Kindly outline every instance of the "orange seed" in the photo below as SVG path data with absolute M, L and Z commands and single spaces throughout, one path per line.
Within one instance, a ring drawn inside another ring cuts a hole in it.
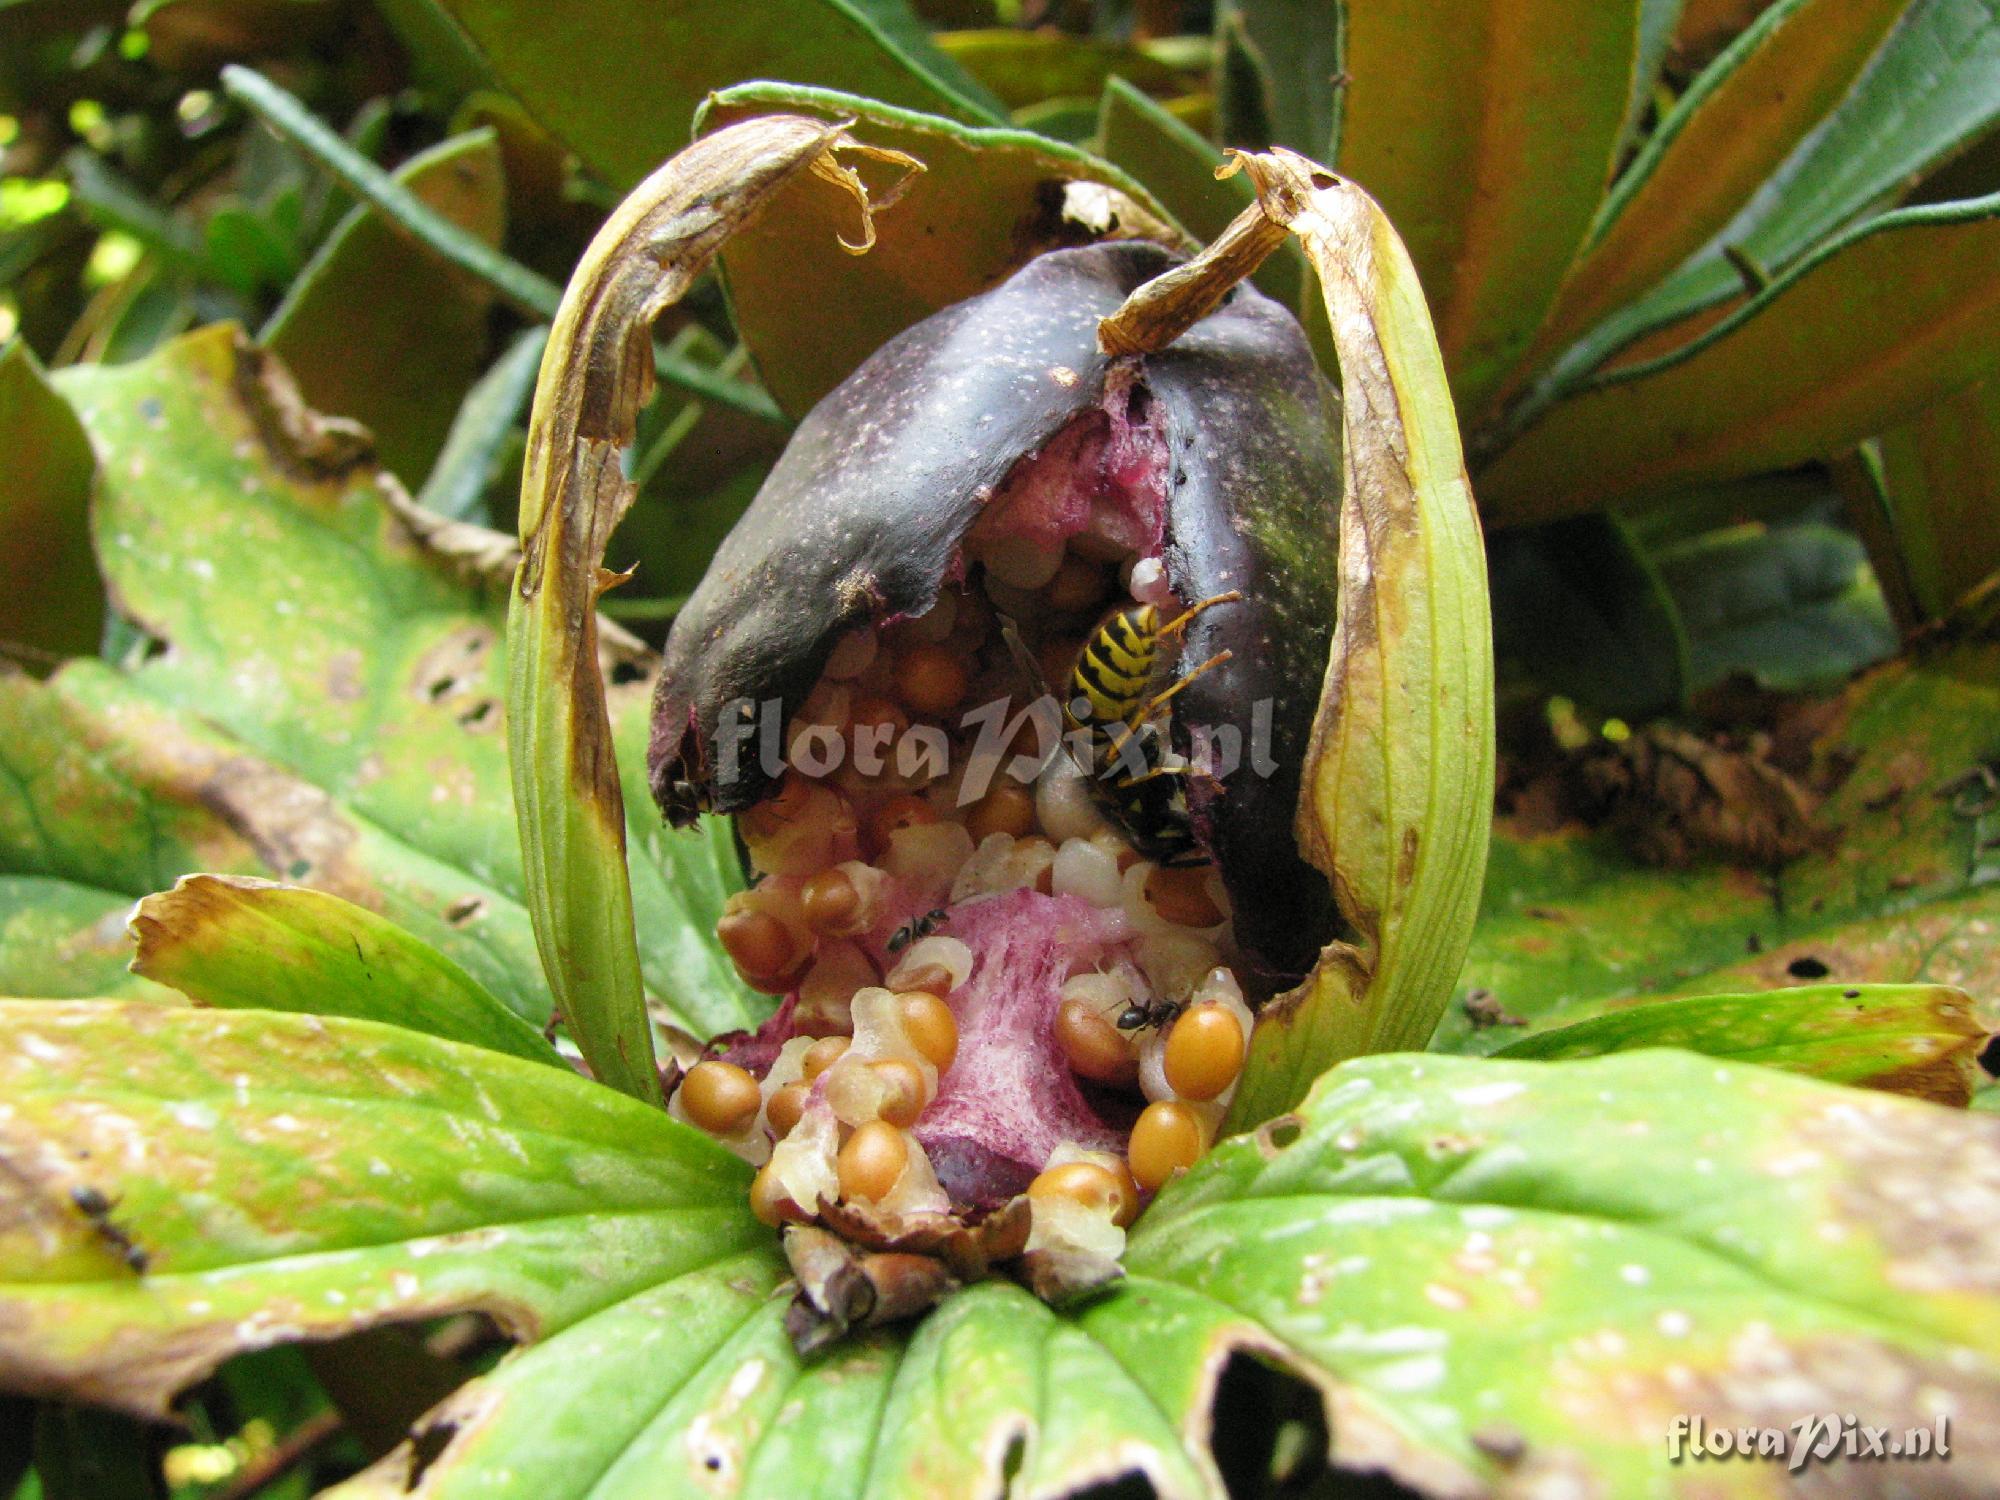
M 879 1200 L 893 1189 L 908 1164 L 908 1146 L 901 1131 L 885 1120 L 870 1120 L 856 1128 L 838 1152 L 836 1170 L 843 1198 Z
M 1150 1190 L 1159 1188 L 1180 1171 L 1193 1166 L 1202 1153 L 1204 1143 L 1201 1122 L 1191 1107 L 1175 1099 L 1150 1103 L 1135 1123 L 1128 1143 L 1127 1156 L 1132 1176 L 1140 1187 Z

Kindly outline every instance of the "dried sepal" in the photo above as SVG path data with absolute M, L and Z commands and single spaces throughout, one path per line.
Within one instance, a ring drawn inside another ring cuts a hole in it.
M 1298 847 L 1330 879 L 1350 937 L 1328 945 L 1307 981 L 1263 1009 L 1229 1125 L 1241 1129 L 1289 1108 L 1323 1070 L 1350 1056 L 1423 1047 L 1448 1002 L 1476 914 L 1490 828 L 1494 756 L 1491 643 L 1482 539 L 1436 338 L 1407 251 L 1380 210 L 1362 189 L 1295 153 L 1236 153 L 1219 175 L 1244 170 L 1259 194 L 1252 210 L 1296 236 L 1318 275 L 1338 356 L 1343 398 L 1339 616 L 1306 762 L 1296 824 Z M 1218 280 L 1247 273 L 1240 260 L 1215 258 L 1200 282 L 1144 289 L 1101 332 L 1109 340 L 1142 341 L 1146 330 L 1172 330 L 1175 303 L 1200 304 Z
M 602 568 L 606 542 L 634 496 L 620 461 L 654 381 L 651 323 L 706 270 L 721 247 L 802 172 L 826 178 L 861 204 L 865 239 L 874 233 L 867 194 L 840 156 L 861 149 L 838 123 L 772 115 L 730 127 L 692 144 L 633 191 L 599 231 L 569 283 L 544 356 L 530 424 L 520 515 L 522 557 L 510 602 L 508 726 L 528 905 L 555 1000 L 596 1078 L 647 1100 L 661 1099 L 638 960 L 625 858 L 625 820 L 598 657 L 597 600 L 619 577 Z

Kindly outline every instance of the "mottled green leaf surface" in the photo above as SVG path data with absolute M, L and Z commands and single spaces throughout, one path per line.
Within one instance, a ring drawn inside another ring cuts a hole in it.
M 875 247 L 859 257 L 840 247 L 861 242 L 862 225 L 854 202 L 811 180 L 784 189 L 760 219 L 731 241 L 721 259 L 737 324 L 767 389 L 787 412 L 800 416 L 883 342 L 924 317 L 1000 282 L 1031 254 L 1063 240 L 1062 184 L 1073 181 L 1107 184 L 1162 220 L 1168 214 L 1146 189 L 1118 168 L 1078 149 L 1017 129 L 975 128 L 830 92 L 756 84 L 723 90 L 703 112 L 704 133 L 752 115 L 795 113 L 858 121 L 851 134 L 862 143 L 910 153 L 926 165 L 899 201 L 879 215 Z M 897 168 L 861 164 L 863 178 L 877 186 L 895 181 Z
M 11 997 L 81 998 L 102 997 L 174 1000 L 173 993 L 127 972 L 132 947 L 124 926 L 132 906 L 131 896 L 47 876 L 0 875 L 0 995 Z
M 450 960 L 386 919 L 325 892 L 251 879 L 202 874 L 182 878 L 171 890 L 141 900 L 131 917 L 134 971 L 207 1006 L 349 1017 L 383 1022 L 526 1059 L 563 1066 L 552 1045 Z
M 847 90 L 892 104 L 982 124 L 997 121 L 1001 110 L 964 71 L 923 42 L 917 28 L 896 24 L 900 0 L 850 4 L 847 0 L 783 0 L 751 6 L 708 0 L 685 0 L 636 8 L 619 0 L 592 0 L 564 8 L 562 46 L 550 46 L 547 15 L 534 0 L 432 0 L 455 20 L 504 86 L 546 127 L 621 193 L 686 144 L 696 108 L 710 91 L 756 78 Z
M 368 204 L 350 212 L 301 273 L 262 332 L 261 341 L 285 362 L 310 404 L 322 411 L 358 420 L 369 428 L 382 463 L 412 489 L 424 483 L 466 393 L 485 365 L 487 319 L 493 290 L 407 236 Z M 396 173 L 397 181 L 428 207 L 491 245 L 503 234 L 505 198 L 500 151 L 490 130 L 455 137 L 413 158 Z
M 1343 1065 L 1288 1120 L 1220 1147 L 1134 1229 L 1122 1284 L 1079 1310 L 1058 1315 L 1004 1282 L 958 1294 L 916 1326 L 857 1339 L 803 1364 L 783 1334 L 782 1262 L 739 1205 L 746 1172 L 716 1146 L 611 1090 L 508 1059 L 360 1022 L 90 1005 L 2 1007 L 9 1104 L 0 1132 L 29 1170 L 0 1187 L 22 1228 L 0 1237 L 0 1339 L 32 1340 L 42 1380 L 147 1406 L 227 1351 L 452 1307 L 480 1306 L 541 1337 L 418 1423 L 414 1440 L 342 1491 L 345 1496 L 519 1494 L 616 1500 L 672 1493 L 893 1497 L 994 1492 L 1051 1497 L 1090 1480 L 1138 1472 L 1169 1500 L 1223 1493 L 1206 1448 L 1208 1399 L 1229 1356 L 1252 1352 L 1301 1373 L 1329 1399 L 1336 1461 L 1449 1493 L 1475 1493 L 1525 1469 L 1637 1498 L 1694 1494 L 1665 1454 L 1673 1417 L 1698 1412 L 1713 1425 L 1784 1422 L 1803 1404 L 1897 1427 L 1952 1416 L 1954 1476 L 1979 1488 L 2000 1476 L 2000 1320 L 1999 1121 L 1660 1050 L 1566 1065 L 1390 1056 Z M 1771 1468 L 1701 1470 L 1709 1495 L 1778 1495 Z M 135 1066 L 103 1044 L 136 1025 L 149 1043 Z M 95 1187 L 112 1205 L 96 1227 L 75 1205 L 74 1187 Z M 99 1150 L 133 1133 L 191 1146 Z M 127 1243 L 147 1252 L 143 1278 L 122 1257 Z
M 2000 860 L 1990 842 L 2000 834 L 2000 801 L 1983 769 L 2000 757 L 2000 645 L 1988 641 L 1892 662 L 1869 672 L 1843 695 L 1817 740 L 1816 759 L 1853 757 L 1852 769 L 1810 820 L 1821 844 L 1776 871 L 1737 866 L 1716 855 L 1679 869 L 1642 865 L 1618 830 L 1498 820 L 1481 917 L 1460 983 L 1460 997 L 1483 990 L 1498 1007 L 1538 1028 L 1610 1000 L 1755 990 L 1805 981 L 1954 984 L 1984 1002 L 2000 994 Z M 1522 1034 L 1508 1025 L 1481 1030 L 1455 1005 L 1432 1044 L 1452 1050 L 1492 1050 Z
M 95 662 L 80 660 L 46 684 L 0 675 L 0 713 L 10 732 L 0 744 L 0 868 L 114 893 L 127 905 L 197 869 L 280 878 L 329 890 L 381 914 L 449 955 L 516 1012 L 540 1025 L 549 1009 L 525 913 L 513 900 L 393 834 L 312 783 L 149 694 L 139 682 Z
M 1784 1425 L 1801 1412 L 1862 1406 L 1874 1424 L 1903 1428 L 1954 1411 L 1953 1481 L 1979 1487 L 2000 1483 L 2000 1449 L 1986 1415 L 2000 1409 L 2000 1129 L 1982 1117 L 1672 1052 L 1653 1052 L 1558 1066 L 1397 1057 L 1364 1059 L 1333 1071 L 1302 1110 L 1299 1131 L 1225 1144 L 1140 1222 L 1127 1253 L 1128 1289 L 1081 1320 L 1093 1334 L 1121 1320 L 1167 1349 L 1191 1320 L 1265 1339 L 1325 1373 L 1337 1460 L 1381 1466 L 1423 1490 L 1470 1494 L 1536 1477 L 1620 1497 L 1791 1494 L 1788 1476 L 1772 1466 L 1670 1466 L 1665 1442 L 1675 1416 L 1699 1412 L 1712 1425 Z
M 195 869 L 218 869 L 321 885 L 410 926 L 412 912 L 383 907 L 365 882 L 345 886 L 314 870 L 360 838 L 372 850 L 401 844 L 425 871 L 406 893 L 424 920 L 412 928 L 538 1025 L 549 1003 L 528 936 L 502 729 L 504 668 L 498 591 L 421 542 L 383 502 L 384 476 L 348 437 L 327 430 L 297 403 L 276 367 L 250 353 L 226 327 L 178 340 L 144 363 L 67 371 L 62 381 L 97 445 L 104 471 L 94 519 L 101 560 L 122 608 L 169 648 L 114 688 L 153 702 L 152 714 L 169 722 L 207 721 L 203 742 L 228 740 L 261 774 L 278 775 L 297 808 L 335 813 L 333 842 L 275 862 L 219 863 L 154 858 L 106 885 L 142 896 Z M 730 881 L 712 839 L 665 837 L 642 794 L 633 800 L 633 834 L 650 856 L 633 861 L 641 951 L 657 996 L 703 1031 L 745 1025 L 762 1015 L 708 936 Z M 634 791 L 643 787 L 644 686 L 636 682 L 612 688 L 615 719 L 636 725 L 622 769 Z M 196 811 L 254 794 L 225 782 L 172 792 Z M 158 763 L 159 747 L 134 744 L 125 753 Z M 96 835 L 81 825 L 62 837 L 83 846 Z M 160 786 L 180 786 L 181 771 L 166 767 Z M 478 963 L 468 946 L 495 950 Z
M 50 387 L 32 351 L 18 338 L 0 348 L 0 451 L 6 458 L 0 473 L 0 658 L 18 658 L 25 653 L 31 665 L 46 667 L 52 658 L 95 651 L 102 628 L 105 601 L 91 553 L 87 511 L 94 467 L 88 441 L 68 407 Z
M 1584 1058 L 1651 1047 L 1670 1047 L 1856 1085 L 1962 1105 L 1985 1078 L 1976 1058 L 1988 1034 L 1963 990 L 1937 985 L 1824 985 L 1785 988 L 1762 993 L 1700 996 L 1664 1001 L 1602 1002 L 1565 1011 L 1562 1023 L 1514 1040 L 1491 1055 L 1547 1061 Z
M 65 1391 L 146 1414 L 232 1353 L 455 1309 L 483 1309 L 518 1337 L 549 1333 L 679 1272 L 726 1259 L 765 1236 L 744 1206 L 748 1169 L 717 1145 L 660 1113 L 569 1073 L 367 1021 L 74 1001 L 0 1004 L 0 1149 L 11 1166 L 0 1185 L 0 1358 L 16 1387 Z

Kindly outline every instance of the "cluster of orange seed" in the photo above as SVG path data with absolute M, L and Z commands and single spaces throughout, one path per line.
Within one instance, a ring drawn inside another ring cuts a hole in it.
M 1007 722 L 1044 688 L 1001 632 L 1005 621 L 1059 692 L 1083 646 L 1132 570 L 1084 548 L 1047 552 L 996 542 L 928 614 L 845 636 L 786 732 L 792 769 L 771 797 L 737 821 L 755 882 L 730 900 L 716 930 L 744 981 L 789 1003 L 790 1035 L 760 1077 L 722 1055 L 694 1064 L 675 1091 L 671 1109 L 759 1165 L 751 1203 L 766 1223 L 805 1222 L 829 1199 L 897 1210 L 949 1209 L 914 1131 L 958 1057 L 955 1003 L 981 958 L 950 931 L 954 911 L 1016 888 L 1077 897 L 1123 921 L 1115 955 L 1083 954 L 1063 985 L 1053 1036 L 1078 1081 L 1132 1124 L 1124 1155 L 1062 1146 L 1027 1191 L 1038 1220 L 1079 1212 L 1123 1229 L 1148 1194 L 1194 1163 L 1211 1142 L 1243 1065 L 1252 1018 L 1237 979 L 1228 900 L 1212 867 L 1168 868 L 1143 860 L 1100 806 L 1085 768 L 1058 754 L 1031 786 L 996 774 L 976 797 L 966 785 L 979 766 L 967 707 L 1005 701 Z M 1005 749 L 1032 750 L 1025 726 Z

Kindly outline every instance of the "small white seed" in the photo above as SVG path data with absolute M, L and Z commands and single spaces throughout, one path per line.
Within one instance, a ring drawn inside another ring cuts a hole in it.
M 935 934 L 917 940 L 908 947 L 885 980 L 886 987 L 894 991 L 928 987 L 914 982 L 929 968 L 942 968 L 950 976 L 948 993 L 964 984 L 972 973 L 973 955 L 968 945 L 958 938 Z
M 1120 875 L 1115 858 L 1102 847 L 1087 839 L 1073 838 L 1065 841 L 1055 855 L 1053 871 L 1053 890 L 1056 895 L 1074 895 L 1097 907 L 1117 907 L 1120 903 Z
M 1066 755 L 1057 755 L 1037 783 L 1036 794 L 1037 816 L 1044 830 L 1052 840 L 1063 842 L 1076 838 L 1087 838 L 1107 827 L 1105 819 L 1093 801 L 1087 780 Z

